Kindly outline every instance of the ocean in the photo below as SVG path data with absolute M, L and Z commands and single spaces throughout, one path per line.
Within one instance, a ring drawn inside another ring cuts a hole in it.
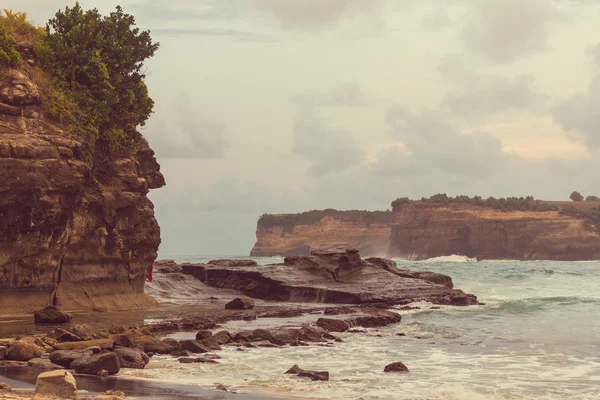
M 345 341 L 331 346 L 256 348 L 241 352 L 232 347 L 225 347 L 219 364 L 179 364 L 170 356 L 155 356 L 145 370 L 123 370 L 120 375 L 129 378 L 188 384 L 211 389 L 220 383 L 232 391 L 283 398 L 308 399 L 437 399 L 441 400 L 468 399 L 566 399 L 577 400 L 600 399 L 600 262 L 532 262 L 498 261 L 467 262 L 464 257 L 453 256 L 417 262 L 396 260 L 399 267 L 439 272 L 452 276 L 456 288 L 475 294 L 485 305 L 469 307 L 445 307 L 431 310 L 432 304 L 416 304 L 421 310 L 400 311 L 403 321 L 398 325 L 338 335 Z M 292 325 L 316 319 L 318 314 L 297 318 L 231 322 L 224 328 L 232 330 L 288 324 Z M 295 363 L 306 369 L 330 371 L 330 382 L 312 382 L 282 374 Z M 407 374 L 383 374 L 384 365 L 401 360 L 411 371 Z M 204 262 L 215 257 L 172 257 L 180 262 Z M 279 262 L 280 258 L 254 258 L 261 264 Z M 194 333 L 182 333 L 177 338 L 193 338 Z

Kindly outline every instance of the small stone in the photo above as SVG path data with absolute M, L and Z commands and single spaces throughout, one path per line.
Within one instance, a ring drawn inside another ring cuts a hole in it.
M 249 298 L 236 298 L 230 302 L 225 305 L 226 310 L 227 309 L 252 309 L 256 306 L 253 300 Z
M 57 307 L 53 306 L 49 306 L 45 308 L 34 313 L 34 319 L 35 323 L 40 323 L 61 324 L 70 322 L 72 318 L 71 315 L 58 309 Z

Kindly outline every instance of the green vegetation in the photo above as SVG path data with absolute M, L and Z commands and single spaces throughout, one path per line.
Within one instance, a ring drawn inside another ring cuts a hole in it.
M 598 232 L 600 232 L 600 206 L 596 207 L 584 208 L 577 208 L 569 204 L 561 208 L 560 213 L 564 215 L 569 215 L 578 218 L 584 219 L 586 226 L 591 229 L 594 229 Z
M 579 202 L 584 200 L 584 198 L 579 192 L 575 191 L 571 193 L 570 198 L 571 200 L 575 202 Z
M 15 38 L 26 43 L 35 50 L 35 68 L 23 62 L 19 67 L 41 88 L 46 114 L 63 125 L 64 129 L 81 141 L 84 160 L 93 167 L 107 160 L 110 155 L 134 155 L 143 140 L 137 128 L 145 125 L 153 110 L 154 103 L 144 82 L 145 76 L 144 62 L 156 52 L 159 45 L 153 42 L 148 31 L 142 31 L 136 26 L 134 17 L 125 13 L 118 5 L 115 11 L 106 16 L 101 16 L 97 9 L 84 11 L 77 2 L 74 7 L 67 7 L 48 22 L 45 30 L 28 23 L 25 14 L 4 10 L 5 16 L 0 17 L 0 65 L 14 65 L 18 64 L 18 54 L 14 50 Z
M 358 210 L 340 211 L 333 209 L 328 209 L 324 210 L 313 210 L 297 214 L 282 214 L 278 215 L 268 214 L 263 214 L 259 219 L 258 224 L 263 227 L 267 227 L 282 226 L 285 233 L 291 233 L 296 225 L 310 225 L 318 222 L 327 217 L 332 217 L 345 222 L 357 224 L 364 224 L 368 227 L 372 224 L 388 224 L 393 222 L 393 213 L 390 211 L 364 211 Z
M 422 198 L 420 202 L 428 204 L 463 204 L 472 205 L 489 208 L 506 212 L 513 211 L 537 211 L 541 212 L 548 211 L 559 211 L 558 205 L 535 200 L 533 196 L 523 197 L 496 198 L 492 197 L 485 199 L 479 196 L 470 197 L 466 195 L 461 195 L 454 197 L 449 196 L 444 193 L 439 193 L 427 198 Z M 412 202 L 405 197 L 396 200 L 391 204 L 394 210 L 401 206 Z
M 14 66 L 18 63 L 20 58 L 18 53 L 15 48 L 15 41 L 13 36 L 8 34 L 6 27 L 5 27 L 3 19 L 0 19 L 0 66 Z
M 587 196 L 585 200 L 587 202 L 600 202 L 600 197 L 598 197 L 593 195 L 589 195 L 591 196 Z

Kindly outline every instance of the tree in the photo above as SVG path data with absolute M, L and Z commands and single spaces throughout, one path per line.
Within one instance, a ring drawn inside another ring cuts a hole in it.
M 590 195 L 586 197 L 585 201 L 596 202 L 600 201 L 600 198 L 596 196 L 592 195 Z
M 570 195 L 570 199 L 575 202 L 579 202 L 584 200 L 584 198 L 579 192 L 575 191 Z
M 0 65 L 5 66 L 13 66 L 17 64 L 19 60 L 19 53 L 15 49 L 15 40 L 7 31 L 2 20 L 0 20 Z
M 47 25 L 46 33 L 38 47 L 38 54 L 44 70 L 52 74 L 66 95 L 77 107 L 77 111 L 68 115 L 68 122 L 80 133 L 84 147 L 96 156 L 100 153 L 108 153 L 119 150 L 133 151 L 141 136 L 137 130 L 138 126 L 143 126 L 152 113 L 154 102 L 149 96 L 145 80 L 144 62 L 154 55 L 160 44 L 152 42 L 149 31 L 141 31 L 136 27 L 134 17 L 124 13 L 120 6 L 108 16 L 101 16 L 97 9 L 84 11 L 77 2 L 74 7 L 57 12 Z

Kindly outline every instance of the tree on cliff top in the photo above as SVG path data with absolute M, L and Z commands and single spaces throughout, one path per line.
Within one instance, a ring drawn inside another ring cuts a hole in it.
M 584 200 L 584 198 L 579 192 L 575 191 L 571 193 L 570 198 L 571 200 L 575 202 L 579 202 Z
M 160 44 L 152 42 L 149 31 L 141 31 L 136 27 L 134 17 L 123 12 L 120 6 L 108 16 L 101 16 L 97 9 L 84 11 L 77 2 L 74 7 L 59 11 L 46 27 L 46 34 L 38 44 L 38 55 L 43 69 L 54 77 L 64 96 L 57 96 L 53 100 L 59 104 L 54 108 L 55 116 L 69 125 L 81 139 L 86 154 L 92 158 L 91 162 L 101 161 L 100 157 L 105 157 L 111 152 L 122 150 L 132 153 L 141 138 L 137 128 L 143 126 L 152 113 L 154 102 L 149 96 L 145 82 L 144 61 L 154 55 Z

